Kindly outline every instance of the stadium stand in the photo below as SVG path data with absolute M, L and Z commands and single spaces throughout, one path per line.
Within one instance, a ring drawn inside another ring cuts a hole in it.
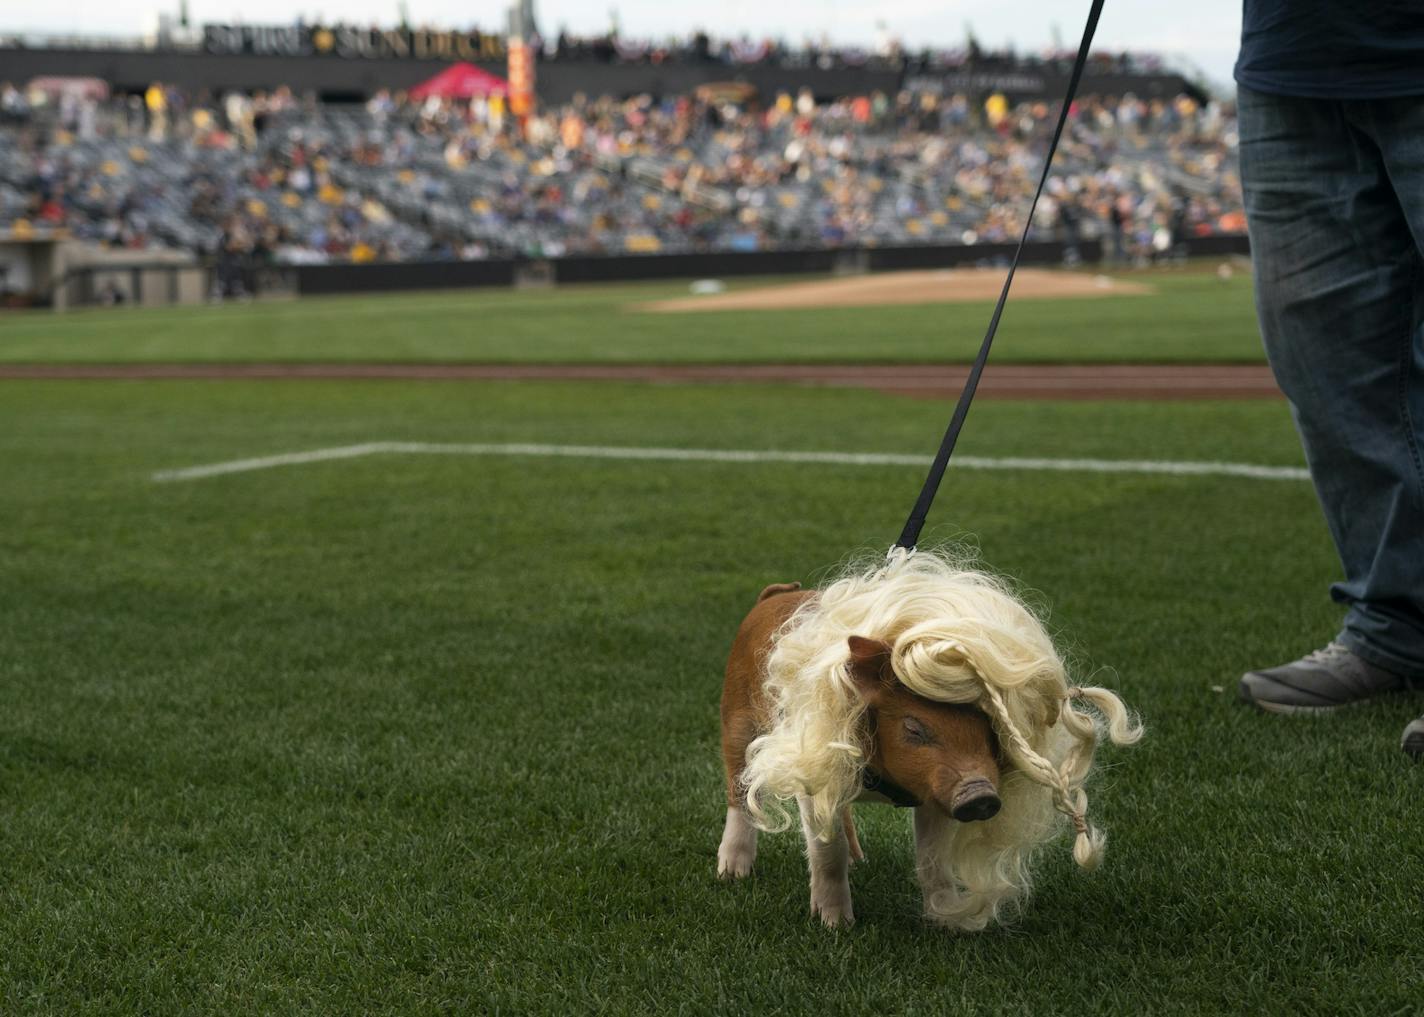
M 0 229 L 64 228 L 77 237 L 123 247 L 174 246 L 218 258 L 254 256 L 290 264 L 863 246 L 992 243 L 1010 238 L 1018 227 L 1055 108 L 1050 104 L 912 90 L 818 102 L 809 92 L 740 99 L 705 94 L 586 99 L 545 107 L 519 130 L 499 99 L 414 101 L 382 90 L 363 105 L 298 100 L 287 90 L 221 98 L 155 86 L 144 96 L 54 96 L 0 84 Z M 1242 230 L 1232 111 L 1188 97 L 1145 100 L 1129 94 L 1080 99 L 1035 229 L 1040 237 L 1073 243 L 1094 237 L 1119 258 L 1147 258 L 1170 251 L 1179 238 Z

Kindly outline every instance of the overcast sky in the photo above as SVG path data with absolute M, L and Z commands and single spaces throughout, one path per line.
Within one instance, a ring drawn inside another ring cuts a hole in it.
M 1087 10 L 1086 0 L 734 0 L 721 0 L 706 6 L 655 0 L 535 0 L 538 19 L 545 32 L 564 26 L 579 34 L 604 31 L 615 8 L 624 34 L 634 36 L 685 35 L 699 26 L 714 35 L 774 34 L 796 43 L 809 35 L 826 36 L 839 43 L 874 44 L 880 22 L 909 45 L 955 45 L 963 41 L 966 22 L 984 45 L 997 47 L 1012 41 L 1019 49 L 1037 49 L 1053 42 L 1055 25 L 1066 45 L 1075 45 Z M 1241 0 L 1198 0 L 1188 3 L 1168 3 L 1161 0 L 1108 0 L 1097 36 L 1100 47 L 1157 51 L 1187 59 L 1221 82 L 1229 81 L 1240 26 Z M 154 28 L 159 10 L 177 10 L 178 0 L 168 4 L 106 0 L 72 0 L 51 4 L 23 4 L 0 0 L 0 31 L 138 35 Z M 354 20 L 393 24 L 399 21 L 399 0 L 188 0 L 192 20 L 288 24 L 298 10 L 310 20 Z M 501 28 L 506 0 L 405 0 L 412 21 L 454 27 Z M 717 11 L 715 22 L 706 15 L 708 6 Z

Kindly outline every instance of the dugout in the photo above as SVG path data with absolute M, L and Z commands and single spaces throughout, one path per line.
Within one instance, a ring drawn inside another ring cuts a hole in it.
M 76 241 L 61 232 L 42 233 L 23 228 L 0 233 L 0 307 L 48 307 L 58 311 L 85 306 L 160 306 L 202 303 L 210 291 L 210 271 L 188 252 L 160 249 L 131 250 L 106 248 Z

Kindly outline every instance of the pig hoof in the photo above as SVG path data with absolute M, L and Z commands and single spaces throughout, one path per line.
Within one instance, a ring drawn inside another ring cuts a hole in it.
M 755 849 L 740 845 L 732 846 L 724 845 L 719 852 L 717 870 L 718 877 L 725 880 L 740 879 L 751 874 L 755 858 Z
M 811 907 L 813 915 L 819 915 L 824 925 L 828 928 L 846 927 L 854 923 L 854 917 L 849 888 L 845 886 L 813 892 Z

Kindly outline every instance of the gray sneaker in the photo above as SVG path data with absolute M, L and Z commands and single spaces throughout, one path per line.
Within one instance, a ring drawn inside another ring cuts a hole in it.
M 1404 690 L 1409 685 L 1404 678 L 1362 659 L 1337 640 L 1295 662 L 1244 674 L 1239 683 L 1240 698 L 1264 710 L 1277 713 L 1324 713 L 1384 694 Z
M 1404 730 L 1401 743 L 1402 750 L 1417 760 L 1424 756 L 1424 715 L 1417 719 L 1410 722 Z

